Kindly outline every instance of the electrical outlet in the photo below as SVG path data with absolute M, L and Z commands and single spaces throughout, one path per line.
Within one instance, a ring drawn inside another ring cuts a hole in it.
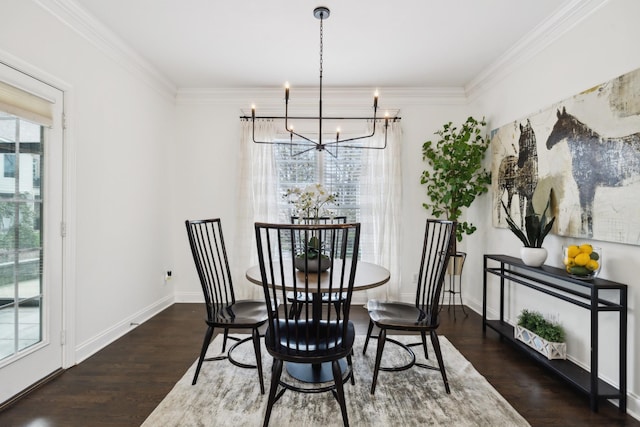
M 166 282 L 170 280 L 171 280 L 172 276 L 172 272 L 171 270 L 167 270 L 165 273 L 164 277 L 164 281 Z

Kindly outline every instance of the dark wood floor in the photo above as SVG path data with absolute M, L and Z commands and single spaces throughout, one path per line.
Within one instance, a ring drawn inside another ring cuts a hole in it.
M 204 332 L 204 308 L 197 304 L 175 304 L 106 348 L 0 412 L 0 426 L 48 426 L 139 426 L 197 358 Z M 457 307 L 457 319 L 444 307 L 439 333 L 446 336 L 490 383 L 534 426 L 640 426 L 640 422 L 627 415 L 621 415 L 614 406 L 604 402 L 597 414 L 589 410 L 587 397 L 575 391 L 560 380 L 532 362 L 519 351 L 499 339 L 495 333 L 489 331 L 483 337 L 480 316 L 471 311 L 466 318 Z M 365 334 L 368 318 L 366 311 L 361 307 L 354 307 L 351 312 L 360 334 Z

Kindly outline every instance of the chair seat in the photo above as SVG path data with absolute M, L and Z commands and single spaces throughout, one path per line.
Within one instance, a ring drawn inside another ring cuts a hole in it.
M 352 322 L 348 322 L 346 336 L 342 336 L 343 321 L 331 322 L 322 321 L 320 325 L 299 323 L 297 329 L 292 330 L 290 322 L 288 329 L 286 322 L 282 320 L 273 328 L 268 328 L 265 337 L 265 343 L 270 354 L 276 354 L 285 360 L 294 361 L 298 358 L 308 359 L 312 357 L 319 361 L 340 359 L 350 353 L 355 340 L 355 328 Z M 270 345 L 270 338 L 276 328 L 278 329 L 277 333 L 280 338 L 276 342 L 275 346 Z M 321 330 L 317 334 L 317 329 Z
M 264 300 L 241 300 L 229 306 L 222 306 L 214 307 L 213 313 L 214 313 L 213 319 L 209 319 L 209 323 L 227 325 L 233 325 L 237 327 L 250 327 L 257 324 L 258 325 L 264 324 L 268 318 L 268 313 Z
M 425 311 L 420 309 L 413 304 L 397 302 L 376 302 L 370 301 L 368 305 L 370 320 L 377 326 L 389 329 L 410 330 L 421 330 L 427 328 L 434 328 L 438 325 L 431 325 L 430 317 Z

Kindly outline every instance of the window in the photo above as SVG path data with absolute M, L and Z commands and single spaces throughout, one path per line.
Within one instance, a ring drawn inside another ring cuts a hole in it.
M 4 177 L 7 178 L 15 178 L 15 161 L 16 157 L 15 154 L 4 154 Z
M 238 241 L 235 250 L 239 255 L 255 252 L 254 222 L 290 222 L 291 207 L 283 197 L 287 189 L 321 182 L 328 190 L 338 194 L 338 204 L 335 214 L 346 216 L 349 222 L 361 223 L 360 246 L 360 259 L 387 267 L 392 273 L 392 285 L 360 294 L 365 298 L 398 298 L 399 281 L 398 244 L 400 233 L 398 213 L 401 205 L 401 175 L 400 171 L 401 145 L 401 130 L 399 122 L 390 123 L 386 148 L 382 150 L 340 147 L 337 158 L 328 151 L 311 150 L 306 153 L 299 154 L 287 144 L 254 144 L 253 139 L 253 130 L 258 141 L 276 141 L 289 142 L 288 135 L 278 134 L 279 125 L 270 120 L 256 121 L 255 126 L 248 120 L 242 123 L 240 167 L 239 171 L 241 184 L 238 194 Z M 384 145 L 384 133 L 380 132 L 371 138 L 369 146 L 380 147 Z M 257 260 L 247 259 L 245 266 L 239 265 L 236 274 L 241 275 Z M 360 134 L 355 128 L 347 133 Z
M 275 145 L 273 150 L 277 175 L 277 195 L 283 195 L 287 189 L 298 187 L 303 188 L 310 184 L 321 183 L 327 190 L 337 194 L 337 205 L 331 209 L 338 216 L 346 216 L 348 222 L 360 222 L 360 188 L 360 181 L 362 174 L 362 164 L 363 154 L 361 149 L 345 148 L 340 149 L 337 158 L 327 152 L 320 152 L 314 149 L 301 154 L 296 155 L 297 150 L 286 145 Z M 291 207 L 285 199 L 279 200 L 280 221 L 289 222 L 291 214 Z

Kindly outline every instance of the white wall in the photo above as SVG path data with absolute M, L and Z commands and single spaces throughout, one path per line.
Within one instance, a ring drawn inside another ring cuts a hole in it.
M 66 136 L 67 162 L 66 167 L 68 194 L 65 217 L 68 224 L 67 253 L 73 256 L 65 273 L 66 316 L 67 335 L 73 350 L 67 364 L 82 360 L 130 329 L 130 323 L 142 321 L 173 301 L 173 288 L 164 284 L 162 273 L 171 260 L 170 237 L 166 232 L 172 195 L 168 188 L 174 179 L 170 174 L 168 152 L 174 131 L 174 108 L 172 99 L 118 62 L 33 2 L 18 0 L 4 0 L 1 5 L 2 21 L 0 28 L 0 60 L 64 89 L 68 126 Z
M 507 123 L 525 118 L 596 85 L 640 67 L 640 52 L 638 48 L 640 29 L 635 19 L 640 15 L 640 2 L 633 0 L 614 0 L 606 5 L 488 90 L 473 103 L 473 108 L 479 111 L 486 111 L 492 128 L 497 128 Z M 628 367 L 629 411 L 638 417 L 640 413 L 640 371 L 638 367 L 640 319 L 638 312 L 640 296 L 635 267 L 640 260 L 640 247 L 593 240 L 592 244 L 603 247 L 604 264 L 600 277 L 629 285 L 628 336 Z M 522 307 L 534 308 L 546 314 L 558 316 L 568 333 L 568 350 L 570 358 L 585 366 L 589 366 L 589 344 L 588 311 L 530 292 L 514 292 L 507 308 L 512 322 Z M 508 230 L 492 228 L 489 197 L 473 207 L 468 216 L 482 220 L 482 233 L 474 237 L 474 253 L 502 253 L 518 256 L 520 243 Z M 617 320 L 616 316 L 604 314 L 601 318 L 600 335 L 600 373 L 614 383 L 618 384 Z M 553 235 L 544 240 L 549 253 L 547 264 L 561 267 L 561 248 L 564 243 L 577 240 Z M 467 278 L 464 289 L 466 300 L 477 310 L 482 307 L 482 281 Z M 482 269 L 481 258 L 477 255 L 469 266 L 478 274 Z M 498 309 L 495 298 L 491 310 L 495 314 Z M 640 212 L 629 212 L 629 215 L 637 216 Z

